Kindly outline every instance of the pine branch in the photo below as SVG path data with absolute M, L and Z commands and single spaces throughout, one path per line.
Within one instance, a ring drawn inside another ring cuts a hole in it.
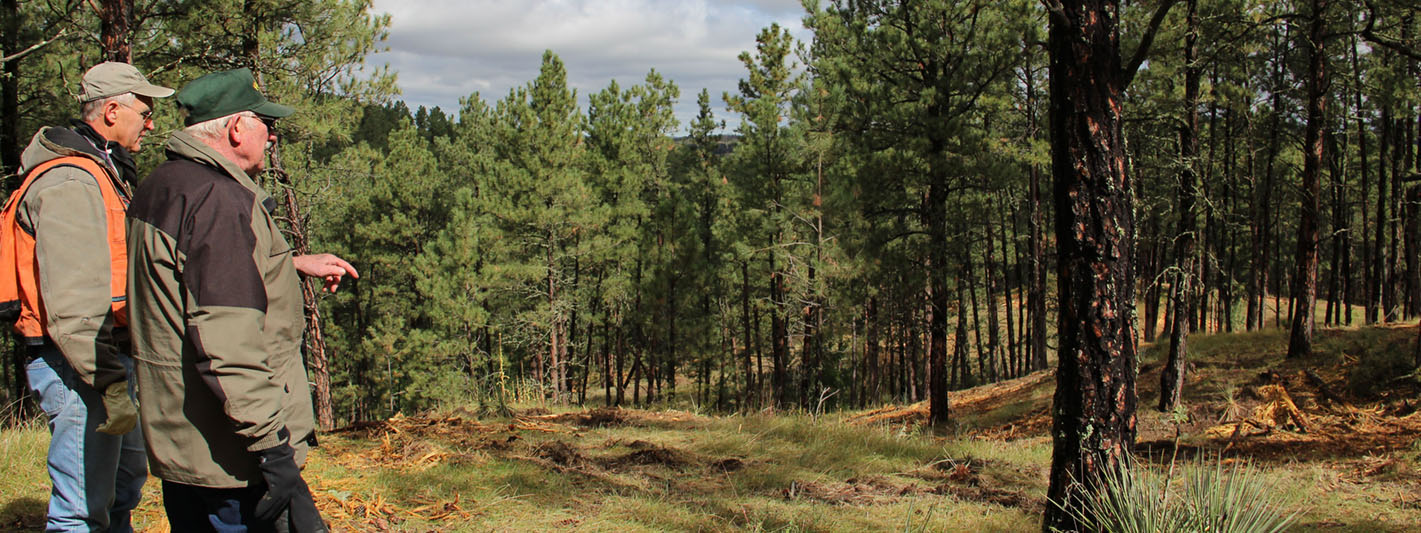
M 52 37 L 46 40 L 38 42 L 23 50 L 7 56 L 0 57 L 0 65 L 13 61 L 18 60 L 48 45 L 63 39 L 68 35 L 68 29 L 61 29 Z
M 1414 60 L 1421 60 L 1421 52 L 1419 52 L 1413 47 L 1409 47 L 1403 42 L 1394 41 L 1376 34 L 1374 28 L 1377 17 L 1377 9 L 1374 1 L 1368 0 L 1365 3 L 1367 7 L 1368 16 L 1365 27 L 1361 31 L 1361 35 L 1366 41 L 1389 49 L 1404 56 Z
M 1130 61 L 1122 70 L 1119 75 L 1119 86 L 1122 91 L 1131 84 L 1139 68 L 1148 56 L 1148 52 L 1158 31 L 1165 17 L 1177 0 L 1165 0 L 1165 3 L 1158 8 L 1149 22 L 1146 32 L 1142 37 L 1141 41 Z

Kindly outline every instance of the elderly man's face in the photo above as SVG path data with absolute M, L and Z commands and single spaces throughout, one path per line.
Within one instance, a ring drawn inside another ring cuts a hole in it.
M 275 133 L 268 120 L 257 116 L 244 114 L 239 116 L 236 122 L 236 151 L 242 161 L 238 162 L 249 175 L 254 175 L 263 170 L 265 162 L 265 152 L 276 140 Z

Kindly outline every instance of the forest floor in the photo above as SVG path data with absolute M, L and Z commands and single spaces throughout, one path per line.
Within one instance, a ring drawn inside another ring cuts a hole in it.
M 772 413 L 726 416 L 630 409 L 524 409 L 508 417 L 482 417 L 462 409 L 361 424 L 324 435 L 305 472 L 326 518 L 343 531 L 1039 531 L 1050 458 L 1049 409 L 1055 381 L 1049 371 L 950 394 L 956 428 L 941 435 L 924 429 L 925 403 L 822 415 Z M 1161 469 L 1195 456 L 1221 457 L 1255 467 L 1299 516 L 1295 531 L 1415 531 L 1421 518 L 1421 384 L 1405 369 L 1416 346 L 1417 328 L 1409 326 L 1320 331 L 1315 356 L 1301 361 L 1285 360 L 1286 331 L 1192 336 L 1184 408 L 1174 413 L 1156 412 L 1159 370 L 1166 343 L 1144 347 L 1141 357 L 1138 449 L 1142 464 Z M 43 458 L 48 438 L 43 423 L 31 421 L 0 431 L 0 530 L 31 531 L 42 526 L 48 487 Z M 157 482 L 151 479 L 135 519 L 140 531 L 167 531 Z

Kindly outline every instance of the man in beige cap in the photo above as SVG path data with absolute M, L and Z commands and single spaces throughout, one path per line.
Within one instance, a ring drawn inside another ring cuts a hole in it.
M 84 73 L 79 118 L 66 127 L 42 127 L 22 154 L 23 183 L 7 204 L 3 238 L 16 246 L 14 262 L 0 267 L 13 270 L 19 301 L 11 304 L 9 317 L 27 345 L 29 385 L 48 417 L 52 438 L 47 456 L 52 486 L 46 531 L 131 531 L 130 512 L 138 503 L 148 468 L 137 418 L 127 326 L 125 213 L 137 171 L 130 153 L 140 151 L 145 134 L 153 128 L 154 99 L 172 96 L 173 89 L 151 84 L 135 67 L 123 63 L 105 62 Z

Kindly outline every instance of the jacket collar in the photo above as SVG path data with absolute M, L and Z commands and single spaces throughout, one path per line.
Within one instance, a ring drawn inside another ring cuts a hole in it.
M 127 149 L 118 143 L 107 139 L 87 123 L 76 119 L 70 119 L 72 131 L 89 142 L 97 151 L 102 152 L 115 168 L 123 181 L 130 185 L 136 182 L 137 176 L 137 169 L 131 154 Z
M 183 131 L 174 132 L 165 144 L 165 149 L 170 160 L 175 159 L 186 159 L 210 167 L 219 172 L 230 177 L 255 194 L 258 201 L 264 204 L 271 197 L 258 185 L 239 167 L 233 162 L 197 138 Z
M 131 195 L 128 182 L 120 178 L 118 171 L 108 154 L 99 148 L 87 138 L 71 129 L 59 127 L 45 127 L 38 131 L 21 155 L 21 174 L 26 173 L 47 161 L 63 157 L 85 157 L 93 160 L 108 171 L 104 177 L 112 181 L 125 199 Z

